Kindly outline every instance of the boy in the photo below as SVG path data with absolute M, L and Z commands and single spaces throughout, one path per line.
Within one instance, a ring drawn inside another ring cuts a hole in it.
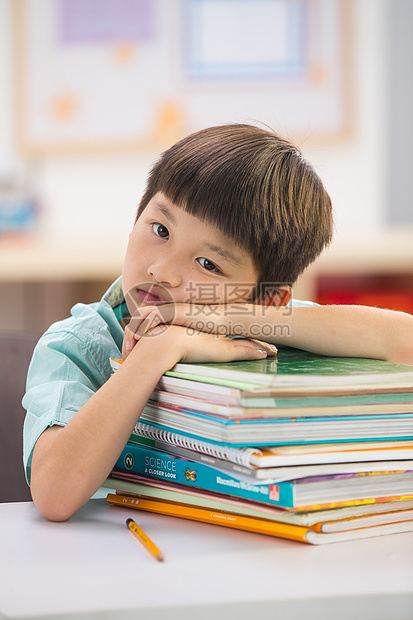
M 281 343 L 328 355 L 372 357 L 413 364 L 413 317 L 401 313 L 361 307 L 324 307 L 307 304 L 290 304 L 292 283 L 332 239 L 332 212 L 330 199 L 317 175 L 295 147 L 266 130 L 248 125 L 230 125 L 198 131 L 170 148 L 153 167 L 129 241 L 122 274 L 99 304 L 74 306 L 71 318 L 53 325 L 42 338 L 32 359 L 24 403 L 26 408 L 24 460 L 34 502 L 42 514 L 52 520 L 68 519 L 94 494 L 111 471 L 160 376 L 178 362 L 231 361 L 241 359 L 259 359 L 276 353 L 274 344 Z M 125 363 L 110 377 L 109 357 L 118 357 L 121 349 Z

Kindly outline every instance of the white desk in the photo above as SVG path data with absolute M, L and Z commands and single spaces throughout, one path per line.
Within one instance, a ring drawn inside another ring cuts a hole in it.
M 92 500 L 67 523 L 49 523 L 41 517 L 32 503 L 0 504 L 0 618 L 105 618 L 160 620 L 250 620 L 254 617 L 288 620 L 294 618 L 325 620 L 404 620 L 413 618 L 413 534 L 402 534 L 318 547 L 177 519 L 107 505 L 105 500 Z M 166 562 L 157 562 L 126 528 L 125 521 L 131 515 L 165 553 Z

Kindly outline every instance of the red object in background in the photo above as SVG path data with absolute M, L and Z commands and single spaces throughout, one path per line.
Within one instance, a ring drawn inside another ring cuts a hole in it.
M 411 274 L 354 276 L 350 275 L 330 276 L 320 276 L 317 280 L 317 297 L 315 301 L 321 304 L 351 304 L 373 306 L 402 311 L 413 314 L 413 273 Z

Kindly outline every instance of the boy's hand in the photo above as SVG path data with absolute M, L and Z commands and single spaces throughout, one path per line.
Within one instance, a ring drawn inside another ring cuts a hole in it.
M 212 334 L 239 336 L 244 336 L 249 338 L 260 337 L 259 323 L 255 319 L 265 317 L 269 311 L 268 307 L 250 304 L 218 304 L 204 305 L 177 303 L 179 304 L 165 304 L 161 306 L 146 306 L 137 310 L 125 331 L 123 353 L 124 357 L 128 354 L 140 338 L 155 327 L 170 324 L 177 325 Z
M 165 370 L 172 368 L 177 362 L 194 363 L 225 362 L 243 360 L 263 359 L 267 357 L 276 355 L 277 349 L 272 345 L 250 339 L 233 339 L 215 334 L 209 334 L 190 328 L 172 325 L 160 325 L 145 333 L 139 340 L 138 346 L 134 346 L 132 358 L 136 352 L 148 350 L 152 356 L 157 349 L 165 364 Z

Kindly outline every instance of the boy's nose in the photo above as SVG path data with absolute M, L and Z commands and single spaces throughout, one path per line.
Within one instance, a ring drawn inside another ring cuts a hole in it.
M 182 280 L 180 275 L 174 264 L 169 260 L 165 260 L 154 263 L 149 267 L 147 271 L 148 275 L 152 277 L 157 283 L 175 288 L 179 286 Z

